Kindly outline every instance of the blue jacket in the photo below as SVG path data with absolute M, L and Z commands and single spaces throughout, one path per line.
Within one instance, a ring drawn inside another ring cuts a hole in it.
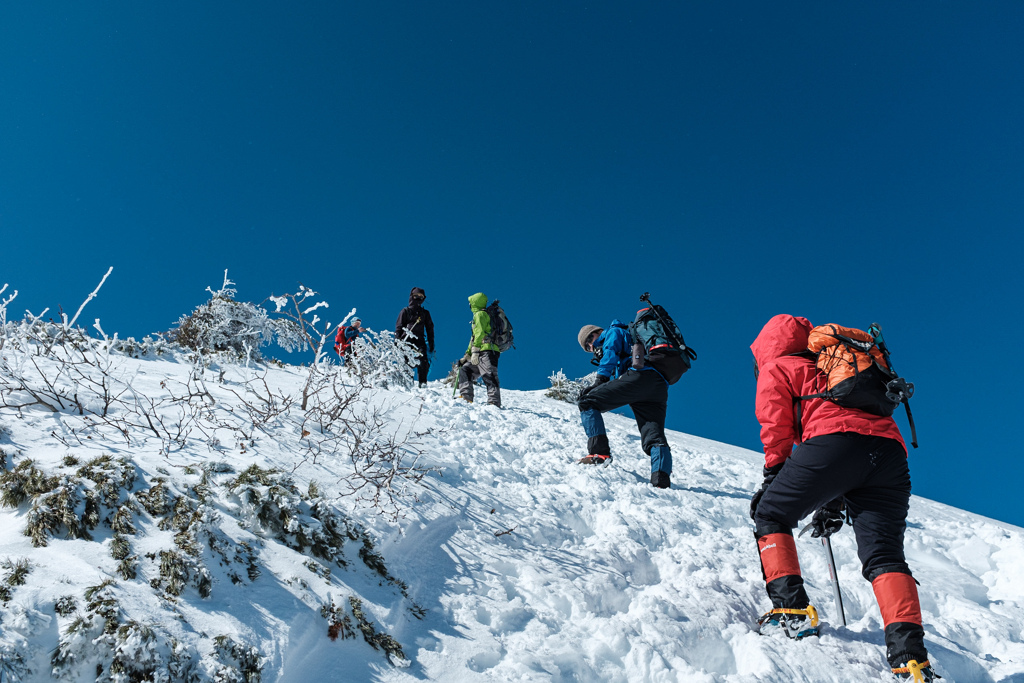
M 609 379 L 615 379 L 626 372 L 631 365 L 632 341 L 627 325 L 616 319 L 602 333 L 595 342 L 595 346 L 600 346 L 602 350 L 602 356 L 597 370 L 598 374 Z

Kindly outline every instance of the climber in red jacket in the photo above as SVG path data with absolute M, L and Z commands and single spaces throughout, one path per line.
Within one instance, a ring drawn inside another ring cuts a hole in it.
M 847 510 L 855 534 L 864 577 L 871 582 L 883 618 L 888 661 L 897 676 L 932 682 L 934 675 L 927 660 L 921 612 L 915 581 L 905 560 L 903 542 L 911 490 L 906 447 L 894 419 L 844 407 L 823 398 L 798 399 L 821 392 L 819 369 L 807 351 L 811 322 L 798 316 L 776 315 L 765 326 L 751 346 L 757 375 L 756 412 L 765 453 L 764 482 L 752 498 L 750 510 L 768 595 L 774 608 L 761 619 L 761 633 L 779 629 L 794 638 L 817 634 L 817 617 L 804 588 L 792 532 L 800 520 L 813 512 L 814 536 L 827 535 L 842 527 L 842 509 Z

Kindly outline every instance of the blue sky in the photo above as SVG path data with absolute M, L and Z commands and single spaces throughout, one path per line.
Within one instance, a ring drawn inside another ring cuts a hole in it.
M 580 377 L 591 369 L 575 339 L 581 325 L 631 317 L 644 290 L 673 314 L 700 358 L 670 394 L 669 427 L 759 450 L 749 345 L 765 321 L 780 311 L 862 328 L 881 322 L 900 373 L 918 385 L 913 405 L 922 447 L 910 454 L 915 493 L 1021 525 L 1019 419 L 1024 375 L 1013 348 L 1024 335 L 1020 313 L 1024 161 L 1024 6 L 1019 3 L 726 3 L 382 3 L 9 3 L 0 8 L 0 280 L 21 291 L 15 311 L 62 307 L 73 312 L 110 265 L 115 272 L 83 316 L 125 336 L 167 329 L 229 271 L 241 298 L 258 301 L 303 283 L 322 292 L 338 318 L 354 306 L 369 327 L 390 328 L 412 285 L 426 288 L 443 366 L 462 354 L 468 335 L 467 296 L 479 290 L 502 300 L 515 326 L 518 348 L 500 359 L 504 387 L 542 388 L 553 369 Z M 676 479 L 685 486 L 685 458 L 678 458 Z

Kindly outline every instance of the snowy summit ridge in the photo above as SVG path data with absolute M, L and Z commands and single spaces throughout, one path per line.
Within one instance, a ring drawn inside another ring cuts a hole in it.
M 327 438 L 298 406 L 308 389 L 308 369 L 214 362 L 201 370 L 183 359 L 108 357 L 110 375 L 130 379 L 142 411 L 121 440 L 96 422 L 36 405 L 0 411 L 5 472 L 0 531 L 0 669 L 7 680 L 202 681 L 424 681 L 888 681 L 880 620 L 870 585 L 862 579 L 849 528 L 832 537 L 849 626 L 834 628 L 831 583 L 817 539 L 797 540 L 810 597 L 825 623 L 821 637 L 800 641 L 758 636 L 753 622 L 767 607 L 747 508 L 760 477 L 761 454 L 675 432 L 668 434 L 677 465 L 672 490 L 652 490 L 633 421 L 608 414 L 615 463 L 606 469 L 574 465 L 585 443 L 575 406 L 532 392 L 503 390 L 504 409 L 453 401 L 450 388 L 434 382 L 425 390 L 363 386 L 345 410 L 377 421 L 380 430 L 362 438 L 406 455 L 390 462 L 399 475 L 386 482 L 400 516 L 386 514 L 387 502 L 353 486 L 358 451 L 341 449 L 311 457 L 310 440 Z M 931 661 L 944 680 L 975 683 L 1024 680 L 1024 534 L 1021 529 L 914 497 L 905 548 L 920 591 Z M 166 438 L 186 403 L 168 398 L 199 394 L 201 408 L 192 432 L 177 441 Z M 145 416 L 164 423 L 146 433 Z

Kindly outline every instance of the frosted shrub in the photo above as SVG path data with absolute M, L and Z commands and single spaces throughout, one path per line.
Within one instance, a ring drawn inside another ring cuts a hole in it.
M 313 556 L 345 568 L 349 564 L 344 557 L 343 549 L 346 539 L 355 540 L 364 537 L 366 533 L 336 513 L 320 499 L 307 502 L 290 477 L 274 470 L 265 470 L 254 465 L 225 485 L 231 496 L 230 500 L 239 504 L 239 516 L 249 529 L 260 535 L 268 535 L 301 553 L 309 552 Z
M 19 682 L 24 680 L 31 674 L 31 670 L 26 663 L 24 655 L 11 643 L 0 641 L 0 680 L 5 681 Z
M 596 372 L 590 374 L 580 379 L 572 380 L 568 378 L 562 370 L 550 374 L 549 379 L 551 386 L 545 393 L 546 396 L 562 401 L 574 404 L 578 402 L 580 394 L 584 389 L 593 385 L 596 378 Z
M 226 635 L 214 637 L 215 646 L 214 651 L 215 658 L 222 663 L 216 670 L 213 677 L 214 683 L 260 683 L 264 665 L 263 658 L 257 648 L 249 647 L 238 643 Z
M 354 596 L 349 596 L 350 609 L 356 621 L 356 627 L 363 635 L 365 641 L 375 649 L 383 650 L 391 661 L 399 666 L 406 663 L 405 656 L 400 644 L 393 637 L 386 633 L 377 631 L 373 623 L 368 620 L 362 608 L 362 601 Z
M 384 388 L 411 388 L 414 380 L 412 366 L 418 362 L 418 351 L 413 345 L 405 341 L 396 339 L 392 332 L 386 331 L 377 332 L 366 328 L 353 343 L 351 352 L 345 361 L 345 367 L 350 374 L 360 380 L 363 385 Z
M 25 584 L 26 578 L 31 570 L 31 565 L 27 559 L 24 558 L 14 561 L 7 559 L 0 562 L 0 567 L 3 571 L 4 575 L 0 582 L 0 602 L 7 603 L 11 598 L 15 587 Z
M 132 488 L 135 478 L 135 466 L 125 458 L 115 460 L 110 456 L 101 456 L 91 460 L 74 472 L 51 476 L 36 467 L 30 459 L 22 460 L 13 470 L 0 474 L 0 503 L 6 507 L 18 507 L 31 500 L 31 507 L 26 516 L 25 535 L 31 537 L 34 547 L 45 547 L 49 539 L 63 532 L 66 538 L 91 539 L 90 530 L 95 529 L 100 522 L 104 508 L 114 508 L 119 504 L 124 490 Z M 66 458 L 63 467 L 73 467 L 78 461 Z
M 121 340 L 115 336 L 104 340 L 100 346 L 101 349 L 133 358 L 145 358 L 156 357 L 171 353 L 174 349 L 172 344 L 162 333 L 156 333 L 152 335 L 146 335 L 140 340 L 130 337 Z
M 177 326 L 168 335 L 171 340 L 182 347 L 203 353 L 219 352 L 226 353 L 240 359 L 261 360 L 260 348 L 273 342 L 288 352 L 302 350 L 307 344 L 298 325 L 291 320 L 280 318 L 271 318 L 266 310 L 252 303 L 235 301 L 236 290 L 225 272 L 224 282 L 218 291 L 207 288 L 211 296 L 208 302 L 198 307 L 190 314 L 179 319 Z
M 196 663 L 199 657 L 195 649 L 180 644 L 157 624 L 148 625 L 132 620 L 124 620 L 118 597 L 118 586 L 109 580 L 85 590 L 85 614 L 78 613 L 61 629 L 58 645 L 51 657 L 52 675 L 58 679 L 77 680 L 82 670 L 91 669 L 96 672 L 96 682 L 119 683 L 130 681 L 155 681 L 191 683 L 200 680 L 196 672 Z

